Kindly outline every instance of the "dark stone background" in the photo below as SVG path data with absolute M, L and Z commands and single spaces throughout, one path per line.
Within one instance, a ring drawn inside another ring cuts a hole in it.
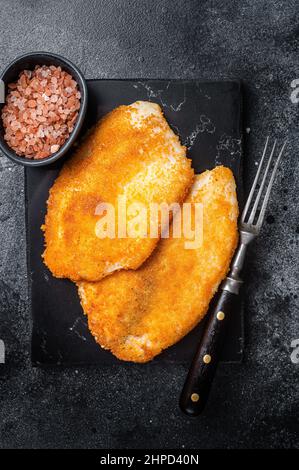
M 244 177 L 247 189 L 252 179 L 259 154 L 267 134 L 288 138 L 289 143 L 274 189 L 267 220 L 262 235 L 252 248 L 246 278 L 246 353 L 243 365 L 223 365 L 219 368 L 209 405 L 201 419 L 193 420 L 181 415 L 177 405 L 178 397 L 186 372 L 183 367 L 169 366 L 166 370 L 157 365 L 129 366 L 111 368 L 33 369 L 29 363 L 30 323 L 27 290 L 24 215 L 24 169 L 14 165 L 4 157 L 0 158 L 0 333 L 7 346 L 7 364 L 0 367 L 0 447 L 64 447 L 133 448 L 298 447 L 298 378 L 299 366 L 291 362 L 291 341 L 299 337 L 298 312 L 298 183 L 298 106 L 290 101 L 291 81 L 299 77 L 298 56 L 298 2 L 294 0 L 283 1 L 239 0 L 224 1 L 172 0 L 138 0 L 68 1 L 0 0 L 1 19 L 0 54 L 2 68 L 21 53 L 38 50 L 46 50 L 60 53 L 75 62 L 88 78 L 122 78 L 126 77 L 223 79 L 238 78 L 245 80 L 245 135 L 246 153 Z

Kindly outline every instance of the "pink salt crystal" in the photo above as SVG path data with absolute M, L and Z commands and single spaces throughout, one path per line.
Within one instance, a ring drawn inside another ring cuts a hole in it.
M 22 89 L 26 88 L 27 83 L 26 81 L 26 77 L 23 73 L 20 78 L 20 85 Z

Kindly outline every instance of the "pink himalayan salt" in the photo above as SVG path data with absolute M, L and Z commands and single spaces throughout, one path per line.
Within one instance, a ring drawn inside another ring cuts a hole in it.
M 58 151 L 65 142 L 73 130 L 78 114 L 81 96 L 76 81 L 66 72 L 59 67 L 53 66 L 36 66 L 34 71 L 25 70 L 21 73 L 17 82 L 8 85 L 9 91 L 6 99 L 6 103 L 2 110 L 2 119 L 5 132 L 4 137 L 8 144 L 18 155 L 36 159 L 45 158 Z

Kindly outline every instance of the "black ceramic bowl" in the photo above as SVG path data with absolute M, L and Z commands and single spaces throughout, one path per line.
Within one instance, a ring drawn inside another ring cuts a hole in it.
M 59 66 L 71 75 L 77 83 L 81 96 L 81 104 L 77 120 L 73 130 L 69 137 L 61 148 L 54 154 L 45 158 L 36 160 L 18 156 L 8 145 L 4 139 L 4 128 L 0 117 L 0 148 L 6 156 L 15 162 L 27 166 L 42 166 L 47 165 L 63 157 L 73 144 L 78 136 L 85 117 L 87 106 L 87 87 L 86 82 L 82 74 L 75 65 L 68 60 L 58 55 L 44 52 L 35 52 L 26 54 L 18 58 L 6 68 L 0 77 L 3 81 L 5 85 L 5 94 L 7 91 L 7 85 L 12 82 L 16 81 L 21 71 L 26 70 L 33 70 L 36 65 L 52 65 Z M 1 103 L 0 108 L 0 113 L 3 106 Z

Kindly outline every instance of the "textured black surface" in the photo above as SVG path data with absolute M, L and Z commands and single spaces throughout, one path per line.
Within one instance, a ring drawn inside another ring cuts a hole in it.
M 298 78 L 298 0 L 264 2 L 259 0 L 203 1 L 194 0 L 76 1 L 0 0 L 1 15 L 0 56 L 3 67 L 16 56 L 27 51 L 44 49 L 60 53 L 74 61 L 88 78 L 155 78 L 244 79 L 245 87 L 246 136 L 245 181 L 248 189 L 253 177 L 259 153 L 267 133 L 290 140 L 276 181 L 266 223 L 261 236 L 251 248 L 246 279 L 246 345 L 245 362 L 241 365 L 224 365 L 218 370 L 209 405 L 199 420 L 188 419 L 179 412 L 177 401 L 186 373 L 186 367 L 169 366 L 163 369 L 150 365 L 112 369 L 86 368 L 70 369 L 52 368 L 44 370 L 31 368 L 30 359 L 30 321 L 27 291 L 24 212 L 24 171 L 4 158 L 0 158 L 0 319 L 0 336 L 5 342 L 7 350 L 7 366 L 0 366 L 0 447 L 163 447 L 194 448 L 233 447 L 298 447 L 298 366 L 290 362 L 291 341 L 299 337 L 298 312 L 298 144 L 298 105 L 290 100 L 292 81 Z
M 166 119 L 188 147 L 188 155 L 196 172 L 199 173 L 221 163 L 231 168 L 234 173 L 238 189 L 242 190 L 241 164 L 242 160 L 241 131 L 242 125 L 241 115 L 242 103 L 240 82 L 229 82 L 165 81 L 93 80 L 88 82 L 89 106 L 85 128 L 89 128 L 110 111 L 121 104 L 129 104 L 139 100 L 150 99 L 162 106 Z M 32 360 L 35 365 L 60 364 L 64 365 L 75 364 L 123 365 L 112 354 L 99 347 L 88 330 L 87 319 L 83 314 L 76 288 L 71 281 L 54 278 L 44 264 L 41 257 L 44 250 L 44 238 L 40 228 L 44 221 L 49 190 L 58 174 L 63 162 L 59 161 L 55 166 L 44 168 L 26 168 L 27 230 L 27 238 L 30 272 L 29 278 L 33 324 L 32 329 Z M 189 365 L 192 359 L 202 330 L 202 323 L 184 339 L 158 356 L 154 361 L 160 364 L 174 363 Z M 242 310 L 239 304 L 233 314 L 234 319 L 232 323 L 222 356 L 223 360 L 231 362 L 241 362 L 244 340 Z M 235 147 L 235 151 L 228 154 L 219 152 L 219 142 L 224 142 Z

